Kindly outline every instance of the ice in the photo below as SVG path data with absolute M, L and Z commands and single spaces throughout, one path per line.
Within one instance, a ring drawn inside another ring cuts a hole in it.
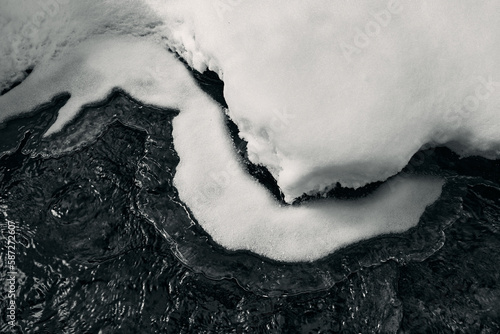
M 117 37 L 111 43 L 108 37 L 94 37 L 91 42 L 82 42 L 76 49 L 68 50 L 60 60 L 45 64 L 32 73 L 21 85 L 21 89 L 15 89 L 0 97 L 0 104 L 6 115 L 14 115 L 26 111 L 33 110 L 36 106 L 49 101 L 56 93 L 69 92 L 71 96 L 67 103 L 60 109 L 57 119 L 44 135 L 48 136 L 60 130 L 66 124 L 77 115 L 83 105 L 102 100 L 116 87 L 121 87 L 125 89 L 136 98 L 146 103 L 178 108 L 179 97 L 175 94 L 183 94 L 186 84 L 180 75 L 176 82 L 168 79 L 172 71 L 186 70 L 178 61 L 164 49 L 157 44 L 138 41 L 131 37 Z M 175 93 L 172 87 L 175 85 Z
M 156 44 L 131 37 L 98 37 L 85 42 L 61 56 L 60 60 L 48 62 L 32 74 L 23 83 L 0 98 L 0 110 L 8 110 L 10 114 L 17 114 L 49 101 L 53 96 L 67 90 L 72 96 L 60 112 L 56 123 L 49 129 L 49 135 L 55 132 L 76 115 L 83 105 L 104 99 L 114 87 L 121 87 L 143 103 L 181 110 L 174 120 L 174 145 L 181 159 L 173 180 L 181 200 L 188 205 L 197 220 L 216 242 L 229 249 L 236 250 L 245 249 L 280 261 L 308 261 L 320 258 L 345 245 L 380 234 L 400 232 L 416 225 L 424 209 L 438 197 L 441 191 L 442 181 L 434 178 L 396 178 L 370 197 L 356 201 L 322 200 L 297 207 L 281 206 L 262 185 L 248 175 L 241 165 L 225 127 L 223 109 L 197 87 L 186 68 L 171 54 Z
M 48 60 L 56 58 L 66 50 L 74 47 L 89 37 L 102 34 L 127 34 L 146 37 L 152 34 L 160 21 L 148 8 L 142 1 L 136 0 L 112 1 L 97 1 L 85 2 L 74 0 L 5 0 L 0 5 L 0 92 L 6 90 L 15 82 L 22 80 L 26 75 L 24 71 Z
M 311 261 L 321 258 L 346 245 L 382 234 L 403 232 L 417 225 L 424 209 L 438 198 L 441 192 L 442 180 L 430 177 L 397 177 L 369 197 L 352 201 L 330 200 L 317 201 L 296 206 L 280 206 L 264 187 L 246 173 L 239 163 L 228 135 L 220 109 L 204 99 L 191 101 L 174 120 L 174 143 L 181 160 L 175 175 L 174 182 L 180 197 L 188 206 L 214 241 L 231 250 L 248 250 L 279 261 Z
M 399 1 L 395 0 L 360 2 L 334 1 L 183 1 L 184 7 L 172 8 L 159 1 L 148 1 L 163 17 L 175 18 L 176 26 L 171 26 L 172 38 L 189 50 L 178 50 L 197 69 L 211 68 L 221 73 L 225 84 L 224 95 L 229 106 L 229 114 L 240 130 L 240 135 L 248 141 L 249 156 L 252 162 L 266 166 L 277 180 L 288 202 L 303 194 L 326 190 L 338 182 L 347 187 L 358 187 L 374 181 L 384 180 L 400 171 L 408 162 L 412 155 L 424 146 L 446 145 L 463 155 L 477 154 L 492 158 L 500 157 L 500 38 L 500 3 L 496 1 L 475 2 L 467 1 Z
M 247 249 L 274 259 L 286 261 L 314 260 L 348 244 L 380 234 L 401 232 L 417 224 L 422 213 L 440 194 L 442 183 L 439 179 L 419 177 L 395 177 L 369 197 L 353 201 L 323 200 L 292 206 L 280 206 L 260 184 L 248 175 L 238 161 L 223 122 L 224 110 L 198 89 L 181 63 L 164 48 L 171 48 L 197 70 L 213 69 L 224 81 L 228 113 L 248 143 L 249 158 L 255 163 L 265 165 L 276 179 L 288 202 L 305 193 L 323 192 L 338 183 L 355 188 L 374 181 L 385 180 L 398 173 L 421 147 L 445 145 L 463 155 L 478 154 L 492 159 L 500 156 L 499 31 L 499 3 L 495 1 L 373 1 L 369 2 L 323 1 L 291 1 L 184 0 L 105 1 L 85 2 L 52 0 L 47 2 L 11 1 L 3 5 L 0 17 L 0 89 L 4 90 L 25 77 L 27 68 L 35 69 L 21 84 L 0 97 L 0 122 L 33 109 L 62 92 L 69 92 L 71 97 L 46 135 L 54 134 L 76 115 L 83 105 L 104 99 L 114 87 L 120 87 L 144 103 L 179 109 L 181 114 L 174 119 L 174 143 L 181 159 L 174 180 L 181 199 L 190 209 L 201 226 L 220 244 L 230 249 Z

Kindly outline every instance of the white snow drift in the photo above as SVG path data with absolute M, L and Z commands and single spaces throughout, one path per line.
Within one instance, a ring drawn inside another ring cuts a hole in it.
M 196 87 L 188 72 L 164 47 L 169 46 L 198 70 L 213 69 L 224 79 L 229 114 L 247 140 L 251 160 L 269 168 L 289 202 L 304 193 L 322 192 L 338 182 L 345 186 L 356 187 L 392 176 L 404 167 L 415 152 L 425 145 L 446 145 L 464 155 L 476 154 L 498 159 L 500 144 L 499 26 L 497 17 L 500 7 L 497 1 L 373 1 L 369 2 L 325 1 L 152 1 L 103 1 L 91 3 L 52 0 L 37 7 L 27 1 L 11 2 L 0 13 L 0 25 L 5 32 L 0 39 L 0 85 L 2 89 L 23 77 L 22 71 L 32 66 L 35 70 L 22 84 L 0 97 L 0 121 L 32 109 L 66 90 L 72 95 L 47 135 L 58 131 L 87 103 L 104 98 L 117 85 L 145 103 L 181 109 L 174 121 L 174 143 L 181 160 L 174 180 L 181 198 L 191 209 L 202 226 L 218 242 L 231 249 L 247 249 L 275 259 L 292 261 L 317 259 L 347 244 L 379 234 L 403 231 L 416 224 L 425 208 L 439 196 L 442 182 L 431 178 L 396 178 L 369 197 L 354 201 L 326 200 L 281 208 L 260 185 L 243 171 L 232 148 L 222 120 L 222 110 Z

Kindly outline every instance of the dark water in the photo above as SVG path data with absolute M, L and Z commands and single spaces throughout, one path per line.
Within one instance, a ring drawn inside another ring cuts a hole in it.
M 228 252 L 212 242 L 179 199 L 171 182 L 179 159 L 172 144 L 172 119 L 178 112 L 174 110 L 161 110 L 141 105 L 122 92 L 116 91 L 106 101 L 89 107 L 66 129 L 49 140 L 40 137 L 68 96 L 61 96 L 27 117 L 10 121 L 1 129 L 0 154 L 0 217 L 3 255 L 0 272 L 3 278 L 9 277 L 6 253 L 9 223 L 16 225 L 16 325 L 13 332 L 27 333 L 500 333 L 500 162 L 476 158 L 460 159 L 447 149 L 436 149 L 419 152 L 402 174 L 439 174 L 447 180 L 442 198 L 426 211 L 418 227 L 407 233 L 376 238 L 356 244 L 314 263 L 284 264 L 266 260 L 247 252 Z M 244 144 L 232 135 L 249 171 L 279 197 L 279 193 L 266 171 L 248 163 L 244 156 Z M 6 283 L 2 295 L 0 332 L 10 331 L 6 310 L 9 302 Z M 217 83 L 210 82 L 205 86 L 217 98 Z

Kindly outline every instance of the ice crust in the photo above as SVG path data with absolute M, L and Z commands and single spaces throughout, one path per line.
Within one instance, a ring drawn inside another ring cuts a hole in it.
M 422 213 L 440 194 L 442 181 L 434 178 L 394 178 L 370 197 L 354 201 L 325 200 L 293 206 L 280 206 L 263 187 L 248 175 L 239 163 L 223 123 L 223 110 L 196 87 L 187 70 L 165 48 L 175 51 L 197 70 L 216 70 L 224 81 L 229 114 L 239 127 L 241 136 L 248 141 L 249 159 L 270 169 L 289 202 L 301 194 L 324 191 L 337 182 L 349 187 L 359 187 L 369 182 L 384 180 L 400 171 L 421 146 L 446 145 L 463 155 L 476 154 L 495 159 L 500 156 L 499 29 L 497 16 L 500 6 L 496 1 L 475 2 L 443 0 L 438 2 L 382 1 L 363 2 L 323 1 L 163 1 L 157 0 L 79 2 L 51 0 L 53 11 L 29 1 L 7 2 L 0 14 L 0 86 L 2 90 L 23 77 L 27 67 L 35 70 L 17 87 L 0 97 L 0 121 L 31 110 L 62 92 L 69 92 L 71 97 L 46 135 L 55 133 L 77 114 L 83 105 L 104 99 L 114 87 L 120 87 L 144 103 L 182 110 L 174 120 L 174 143 L 181 159 L 174 180 L 181 200 L 187 204 L 202 227 L 220 244 L 230 249 L 247 249 L 274 259 L 286 261 L 314 260 L 348 244 L 380 234 L 401 232 L 417 224 Z

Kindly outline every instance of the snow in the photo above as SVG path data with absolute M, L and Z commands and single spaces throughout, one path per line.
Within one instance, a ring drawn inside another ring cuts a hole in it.
M 186 1 L 184 7 L 174 12 L 152 0 L 149 4 L 163 16 L 176 18 L 183 23 L 182 29 L 172 27 L 178 34 L 180 43 L 191 38 L 190 52 L 181 53 L 187 57 L 193 55 L 192 65 L 202 70 L 207 67 L 222 73 L 230 117 L 239 127 L 241 136 L 249 142 L 248 148 L 251 161 L 266 166 L 272 173 L 289 202 L 304 193 L 313 193 L 326 190 L 338 182 L 347 187 L 358 187 L 374 181 L 384 180 L 400 171 L 408 162 L 412 155 L 425 145 L 446 145 L 463 155 L 479 154 L 491 158 L 498 158 L 500 153 L 500 56 L 499 21 L 500 5 L 497 1 L 476 2 L 443 0 L 439 1 L 405 1 L 391 0 L 363 2 L 327 1 L 262 1 Z M 205 55 L 205 63 L 200 64 L 199 52 Z
M 314 260 L 354 242 L 382 234 L 402 232 L 417 224 L 422 213 L 440 194 L 442 183 L 439 179 L 419 177 L 395 177 L 369 197 L 353 201 L 327 200 L 303 203 L 297 206 L 280 206 L 261 185 L 247 174 L 236 156 L 223 122 L 224 110 L 198 89 L 185 68 L 166 48 L 174 50 L 194 68 L 216 70 L 224 81 L 229 115 L 239 128 L 241 136 L 247 140 L 250 160 L 268 167 L 289 202 L 304 193 L 324 192 L 337 183 L 355 188 L 374 181 L 385 180 L 398 173 L 421 147 L 446 145 L 463 155 L 475 154 L 497 159 L 500 154 L 500 89 L 498 21 L 499 4 L 495 1 L 476 2 L 443 0 L 438 2 L 384 1 L 359 2 L 329 1 L 187 1 L 157 0 L 79 2 L 50 0 L 52 10 L 29 1 L 7 2 L 0 15 L 0 26 L 5 33 L 0 40 L 0 88 L 4 89 L 24 76 L 23 71 L 34 66 L 34 71 L 18 86 L 0 97 L 0 122 L 33 109 L 63 91 L 72 94 L 46 137 L 58 131 L 77 114 L 83 105 L 104 99 L 114 87 L 121 87 L 141 102 L 182 111 L 174 120 L 174 143 L 181 159 L 174 180 L 181 200 L 187 204 L 202 227 L 219 243 L 229 249 L 246 249 L 277 260 L 292 261 Z

